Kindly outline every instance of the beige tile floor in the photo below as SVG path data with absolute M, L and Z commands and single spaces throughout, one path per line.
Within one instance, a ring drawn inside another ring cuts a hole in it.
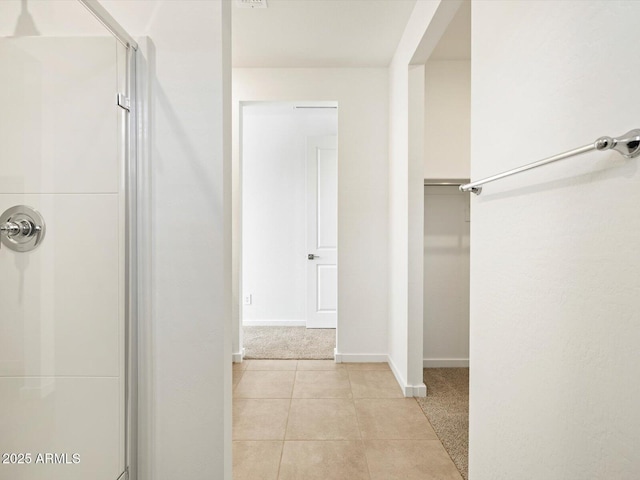
M 462 478 L 415 400 L 405 398 L 387 364 L 337 364 L 329 360 L 250 360 L 233 366 L 234 399 L 233 404 L 233 480 L 450 480 L 458 480 Z

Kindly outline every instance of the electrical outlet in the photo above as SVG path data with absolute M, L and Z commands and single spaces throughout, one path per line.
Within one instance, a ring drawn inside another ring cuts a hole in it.
M 244 296 L 244 305 L 251 305 L 252 303 L 252 296 L 251 294 L 247 294 L 245 295 Z

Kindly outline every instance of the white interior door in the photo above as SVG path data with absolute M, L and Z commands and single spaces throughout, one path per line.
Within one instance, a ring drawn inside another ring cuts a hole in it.
M 307 328 L 336 328 L 337 322 L 337 224 L 337 158 L 337 137 L 333 136 L 307 137 L 307 248 Z

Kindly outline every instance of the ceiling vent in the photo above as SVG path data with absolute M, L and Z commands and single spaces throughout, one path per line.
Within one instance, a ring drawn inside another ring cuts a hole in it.
M 267 2 L 267 0 L 236 0 L 236 4 L 238 8 L 249 8 L 253 9 L 258 8 L 264 9 L 268 7 Z

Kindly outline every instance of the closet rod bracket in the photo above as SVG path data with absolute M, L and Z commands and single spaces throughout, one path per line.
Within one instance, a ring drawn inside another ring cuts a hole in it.
M 595 143 L 596 150 L 603 151 L 611 149 L 616 150 L 626 158 L 634 158 L 640 155 L 640 129 L 634 129 L 619 137 L 613 138 L 606 136 L 600 137 Z

